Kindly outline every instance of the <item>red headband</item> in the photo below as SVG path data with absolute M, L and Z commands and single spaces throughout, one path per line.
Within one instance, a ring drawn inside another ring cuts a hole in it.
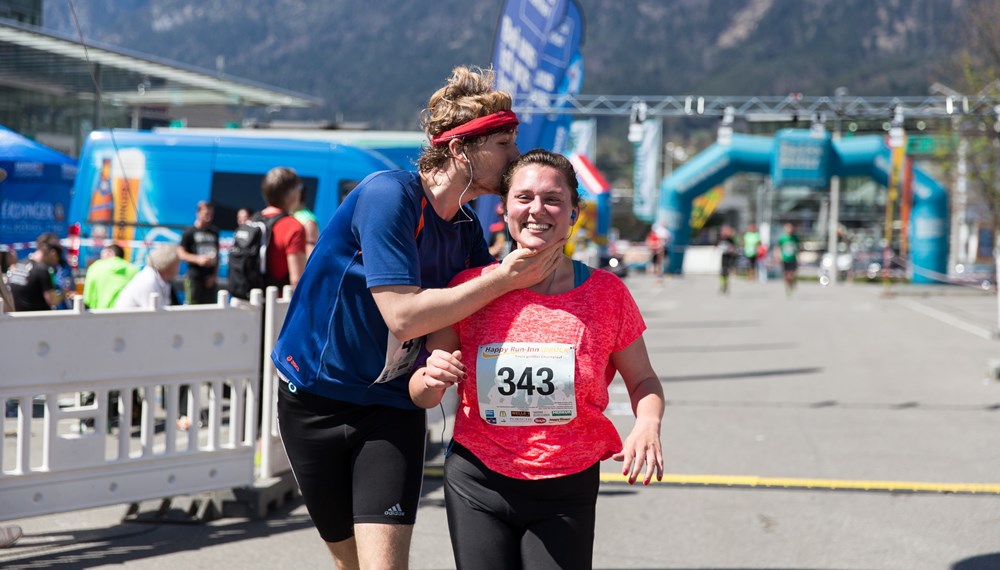
M 479 117 L 444 132 L 432 138 L 431 143 L 435 146 L 444 144 L 453 139 L 486 134 L 507 127 L 515 127 L 520 123 L 513 111 L 502 110 L 489 115 Z

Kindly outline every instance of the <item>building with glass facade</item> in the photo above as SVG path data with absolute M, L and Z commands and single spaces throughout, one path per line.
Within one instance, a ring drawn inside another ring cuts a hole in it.
M 197 127 L 222 127 L 242 124 L 248 109 L 314 108 L 323 102 L 319 98 L 140 53 L 89 42 L 85 45 L 75 38 L 41 29 L 42 0 L 0 0 L 0 124 L 41 143 L 76 157 L 84 139 L 92 130 L 112 128 L 146 129 L 173 124 Z

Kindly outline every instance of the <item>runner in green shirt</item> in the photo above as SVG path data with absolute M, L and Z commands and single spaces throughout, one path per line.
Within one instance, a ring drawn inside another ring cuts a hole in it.
M 783 267 L 784 278 L 787 295 L 791 295 L 797 280 L 797 269 L 798 267 L 797 258 L 800 242 L 794 231 L 794 227 L 792 223 L 786 223 L 784 226 L 784 231 L 778 239 L 778 247 L 777 251 L 780 256 Z

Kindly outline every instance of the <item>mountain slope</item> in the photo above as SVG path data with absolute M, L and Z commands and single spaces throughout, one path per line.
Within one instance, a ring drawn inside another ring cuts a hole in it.
M 957 17 L 967 0 L 579 0 L 586 19 L 584 94 L 676 94 L 783 95 L 793 91 L 816 95 L 831 94 L 839 85 L 861 95 L 923 95 L 932 82 L 953 83 L 961 73 L 950 62 L 959 38 Z M 490 1 L 440 0 L 430 3 L 395 0 L 350 1 L 346 0 L 121 0 L 111 3 L 74 0 L 84 37 L 211 69 L 222 63 L 226 73 L 322 97 L 326 106 L 298 116 L 368 122 L 379 128 L 418 128 L 417 110 L 457 64 L 489 65 L 500 3 Z M 45 27 L 76 34 L 67 3 L 47 2 L 44 15 Z

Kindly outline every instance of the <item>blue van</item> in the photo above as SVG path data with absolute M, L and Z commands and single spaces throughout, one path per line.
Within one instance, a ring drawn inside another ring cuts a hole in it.
M 256 212 L 266 206 L 260 190 L 263 177 L 272 167 L 283 166 L 294 168 L 303 181 L 307 203 L 323 228 L 347 193 L 369 173 L 396 167 L 380 154 L 346 145 L 322 141 L 233 137 L 116 130 L 93 132 L 85 142 L 79 161 L 68 214 L 69 224 L 78 224 L 80 241 L 78 268 L 82 269 L 99 257 L 101 247 L 111 240 L 125 248 L 131 261 L 142 263 L 152 242 L 179 242 L 183 229 L 193 223 L 197 203 L 204 199 L 215 205 L 214 224 L 219 228 L 223 246 L 220 258 L 220 277 L 226 277 L 228 266 L 228 245 L 236 225 L 236 213 L 241 207 Z

